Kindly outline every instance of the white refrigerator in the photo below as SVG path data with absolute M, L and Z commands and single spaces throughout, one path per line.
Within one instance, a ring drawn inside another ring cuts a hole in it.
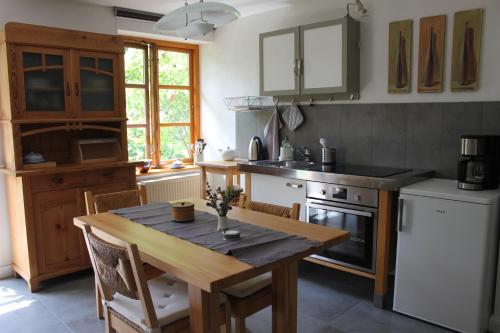
M 498 227 L 500 190 L 478 191 L 458 190 L 456 181 L 440 179 L 430 179 L 401 189 L 398 204 L 398 237 L 393 310 L 461 332 L 476 333 L 485 332 L 491 312 L 495 267 L 495 261 L 498 243 Z

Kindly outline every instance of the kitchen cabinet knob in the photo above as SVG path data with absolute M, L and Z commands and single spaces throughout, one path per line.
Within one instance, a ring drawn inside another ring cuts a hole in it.
M 322 195 L 326 195 L 326 191 L 324 190 L 320 190 L 320 194 Z
M 55 176 L 52 178 L 52 182 L 56 184 L 62 184 L 64 182 L 64 178 L 60 176 Z
M 361 195 L 357 194 L 355 196 L 355 200 L 360 201 L 361 199 Z
M 114 173 L 113 171 L 106 171 L 108 172 L 104 172 L 103 175 L 105 177 L 110 178 L 108 177 L 113 177 Z

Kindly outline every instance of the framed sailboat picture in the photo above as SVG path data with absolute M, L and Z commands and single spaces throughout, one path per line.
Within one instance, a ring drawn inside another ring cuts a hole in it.
M 417 91 L 421 93 L 432 92 L 442 92 L 443 86 L 444 49 L 445 41 L 446 18 L 445 14 L 440 16 L 426 17 L 420 19 L 418 74 L 418 84 Z
M 472 10 L 456 12 L 454 16 L 453 46 L 452 55 L 451 91 L 473 91 L 478 89 L 479 73 L 483 15 L 483 9 L 476 9 Z
M 411 61 L 412 57 L 412 20 L 404 20 L 389 23 L 389 36 L 388 83 L 388 93 L 406 93 L 410 92 L 411 86 L 411 71 L 412 65 Z

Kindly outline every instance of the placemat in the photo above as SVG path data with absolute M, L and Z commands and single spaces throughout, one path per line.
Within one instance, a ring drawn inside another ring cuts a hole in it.
M 179 223 L 171 221 L 171 205 L 167 203 L 156 203 L 141 206 L 112 210 L 110 212 L 156 230 L 191 242 L 226 255 L 231 255 L 239 260 L 255 267 L 274 262 L 292 255 L 320 245 L 320 243 L 300 236 L 292 235 L 257 226 L 232 219 L 228 219 L 229 229 L 239 230 L 241 238 L 237 240 L 225 240 L 217 228 L 218 216 L 207 212 L 195 210 L 195 221 L 187 223 Z

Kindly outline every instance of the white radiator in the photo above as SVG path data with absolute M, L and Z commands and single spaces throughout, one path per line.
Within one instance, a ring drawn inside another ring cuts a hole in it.
M 149 203 L 154 203 L 191 198 L 196 198 L 200 196 L 200 174 L 188 174 L 186 175 L 170 176 L 163 178 L 148 180 L 141 180 L 140 183 L 145 184 Z

